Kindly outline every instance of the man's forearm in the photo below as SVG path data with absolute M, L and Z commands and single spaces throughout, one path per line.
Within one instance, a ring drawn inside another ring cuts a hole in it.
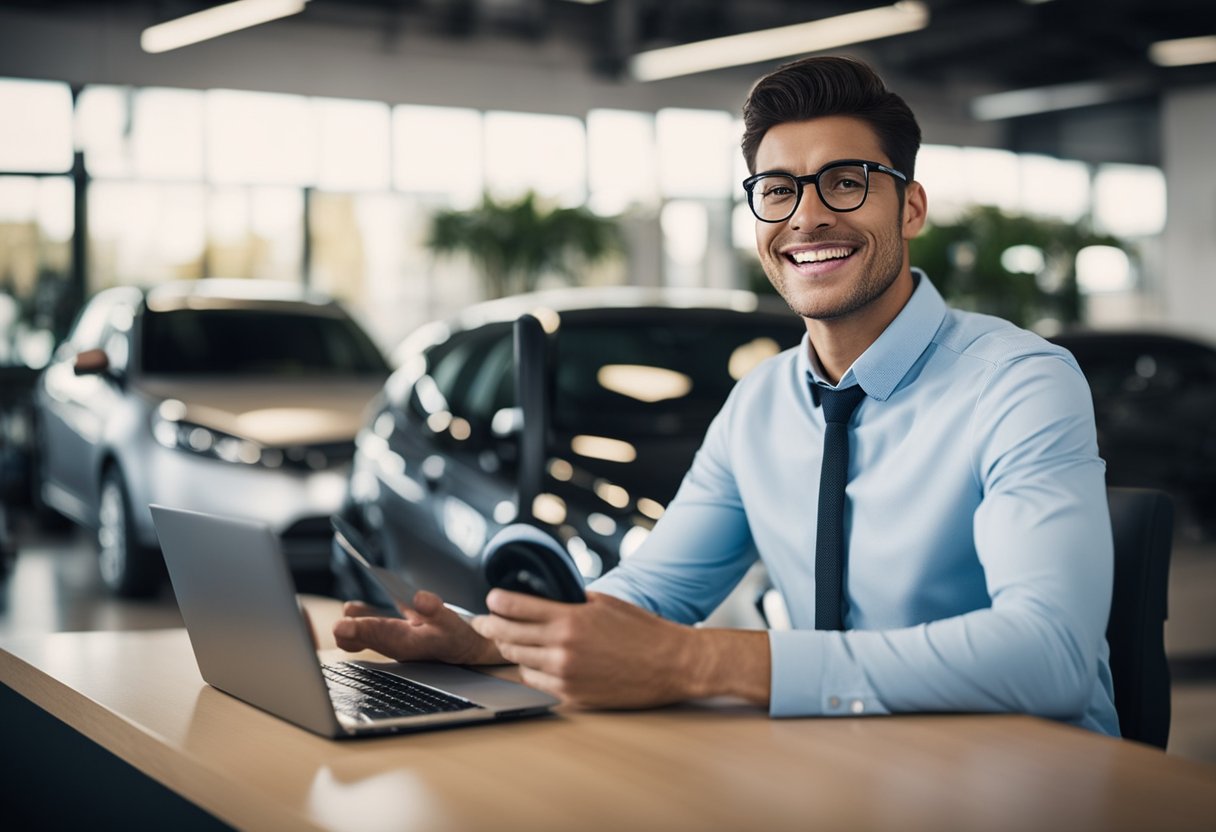
M 768 633 L 764 631 L 704 628 L 691 630 L 690 666 L 687 681 L 687 698 L 703 698 L 717 696 L 735 696 L 756 704 L 768 706 L 771 693 L 771 661 Z

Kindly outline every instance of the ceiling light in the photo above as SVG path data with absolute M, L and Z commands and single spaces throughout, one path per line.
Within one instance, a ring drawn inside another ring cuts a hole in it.
M 308 0 L 237 0 L 210 8 L 149 27 L 142 32 L 140 42 L 144 51 L 151 53 L 160 53 L 302 12 Z
M 916 0 L 905 0 L 896 4 L 793 25 L 723 37 L 638 53 L 630 59 L 630 72 L 638 81 L 650 81 L 792 56 L 863 42 L 922 29 L 928 24 L 929 12 L 925 4 Z
M 1101 104 L 1136 96 L 1148 91 L 1149 83 L 1143 80 L 1130 79 L 1121 81 L 1092 81 L 1003 92 L 976 97 L 971 101 L 970 108 L 973 117 L 982 121 L 996 121 L 1055 111 L 1073 109 Z
M 1162 66 L 1181 66 L 1216 62 L 1216 36 L 1202 36 L 1154 42 L 1149 48 L 1149 57 L 1156 64 Z

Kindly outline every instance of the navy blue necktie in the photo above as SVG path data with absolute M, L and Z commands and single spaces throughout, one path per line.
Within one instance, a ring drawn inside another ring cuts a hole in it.
M 845 389 L 816 388 L 825 419 L 825 430 L 819 495 L 815 569 L 816 589 L 815 628 L 821 630 L 844 630 L 843 594 L 843 578 L 845 549 L 843 517 L 849 457 L 848 423 L 857 406 L 866 395 L 859 384 Z

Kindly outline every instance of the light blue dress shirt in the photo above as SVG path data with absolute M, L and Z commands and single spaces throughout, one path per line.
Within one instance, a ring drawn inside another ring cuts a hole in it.
M 903 310 L 839 381 L 840 388 L 859 383 L 867 394 L 852 418 L 846 510 L 845 632 L 814 631 L 817 500 L 824 422 L 810 384 L 826 384 L 806 341 L 759 366 L 738 383 L 712 425 L 675 499 L 638 552 L 591 586 L 684 624 L 704 620 L 735 586 L 758 555 L 786 602 L 794 630 L 771 632 L 771 716 L 880 714 L 904 712 L 1023 712 L 1057 719 L 1118 736 L 1105 634 L 1112 588 L 1114 548 L 1088 385 L 1070 353 L 998 318 L 949 309 L 924 273 L 915 271 L 917 287 Z

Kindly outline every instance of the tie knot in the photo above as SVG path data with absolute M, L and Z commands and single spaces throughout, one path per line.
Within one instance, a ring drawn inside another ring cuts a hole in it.
M 818 390 L 819 400 L 823 409 L 825 421 L 831 423 L 847 423 L 858 405 L 867 395 L 859 384 L 843 389 L 834 389 L 820 386 Z

